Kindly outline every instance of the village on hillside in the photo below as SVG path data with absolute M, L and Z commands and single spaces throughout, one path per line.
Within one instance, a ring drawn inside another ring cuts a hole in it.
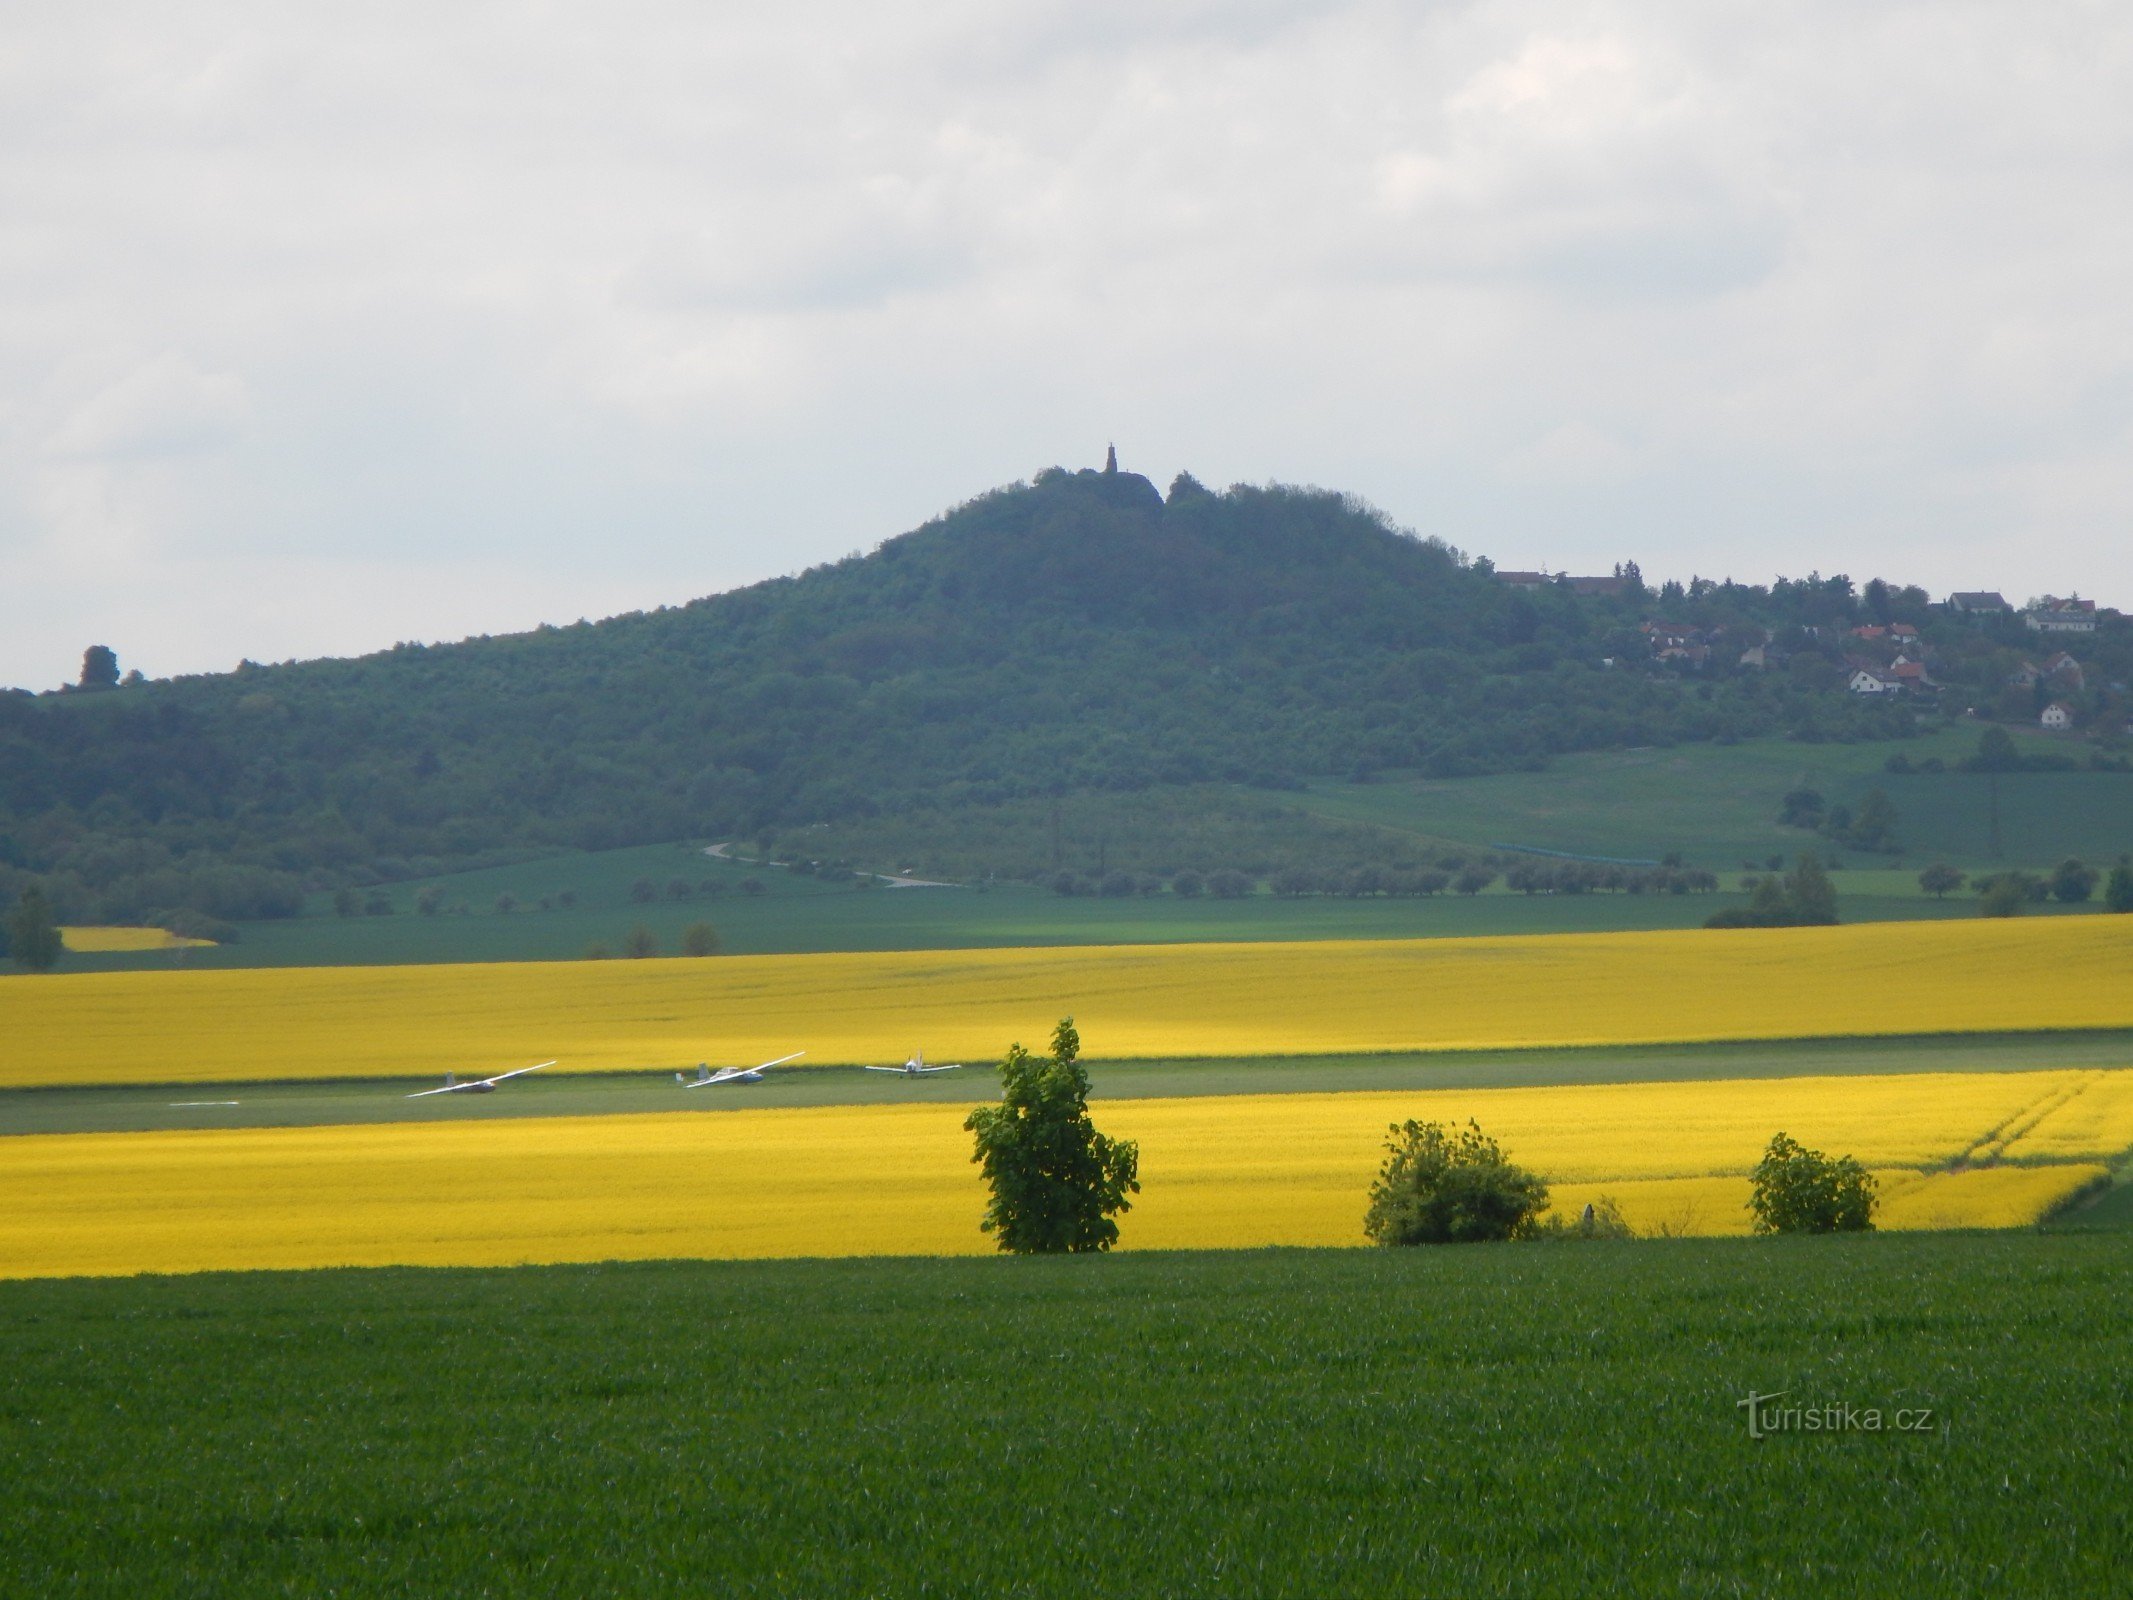
M 1551 590 L 1637 618 L 1608 636 L 1616 648 L 1605 664 L 1692 675 L 1779 672 L 1862 696 L 1905 696 L 1929 706 L 1982 719 L 2115 742 L 2133 734 L 2133 619 L 2092 599 L 2041 595 L 2017 608 L 1998 591 L 1958 591 L 1936 604 L 1921 589 L 1871 582 L 1855 595 L 1848 578 L 1781 580 L 1769 589 L 1700 579 L 1650 590 L 1632 563 L 1604 576 L 1498 570 L 1497 583 L 1529 593 Z

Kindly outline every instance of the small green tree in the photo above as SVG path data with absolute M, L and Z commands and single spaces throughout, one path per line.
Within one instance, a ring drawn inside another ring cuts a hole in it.
M 57 963 L 65 946 L 52 906 L 41 888 L 34 883 L 23 890 L 6 921 L 6 945 L 9 956 L 18 966 L 31 971 L 48 971 Z
M 1939 898 L 1944 898 L 1946 894 L 1960 889 L 1966 880 L 1964 872 L 1944 863 L 1936 863 L 1919 874 L 1918 881 L 1922 890 Z
M 1470 1121 L 1465 1131 L 1451 1132 L 1441 1123 L 1411 1120 L 1390 1126 L 1385 1160 L 1372 1189 L 1363 1228 L 1372 1241 L 1387 1245 L 1472 1242 L 1526 1237 L 1533 1232 L 1536 1218 L 1547 1206 L 1547 1189 L 1538 1177 L 1508 1161 L 1497 1143 Z
M 2007 871 L 1979 880 L 1976 887 L 1980 897 L 1979 914 L 1989 917 L 2013 917 L 2025 912 L 2032 898 L 2032 880 L 2028 874 L 2017 871 Z
M 79 678 L 79 687 L 84 690 L 103 690 L 116 688 L 121 683 L 117 654 L 105 645 L 91 645 L 85 650 Z
M 681 949 L 684 956 L 705 957 L 716 954 L 720 947 L 720 939 L 714 927 L 707 922 L 697 921 L 684 928 L 681 935 Z
M 623 942 L 623 953 L 627 958 L 640 959 L 656 956 L 658 949 L 656 937 L 648 927 L 640 924 L 631 929 Z
M 1819 857 L 1811 850 L 1800 854 L 1785 881 L 1786 897 L 1790 905 L 1795 923 L 1802 925 L 1826 925 L 1838 922 L 1836 890 Z
M 2133 913 L 2133 861 L 2123 855 L 2112 869 L 2105 887 L 2104 904 L 2108 911 L 2121 914 Z
M 1849 842 L 1862 849 L 1884 853 L 1896 853 L 1901 850 L 1899 814 L 1884 789 L 1875 788 L 1866 795 L 1849 831 Z
M 1778 1132 L 1751 1174 L 1752 1189 L 1749 1204 L 1757 1234 L 1871 1231 L 1877 1181 L 1852 1156 L 1830 1158 Z
M 2023 760 L 2011 736 L 2004 727 L 1992 726 L 1981 734 L 1977 752 L 1970 763 L 1976 770 L 2007 772 L 2020 771 Z
M 2097 870 L 2086 865 L 2077 858 L 2067 858 L 2054 869 L 2049 881 L 2050 894 L 2062 903 L 2081 903 L 2090 899 L 2100 876 Z
M 1080 1253 L 1107 1251 L 1119 1236 L 1115 1216 L 1132 1208 L 1128 1195 L 1139 1192 L 1137 1143 L 1109 1138 L 1096 1130 L 1087 1111 L 1088 1077 L 1079 1062 L 1080 1038 L 1069 1016 L 1054 1029 L 1049 1057 L 1035 1057 L 1018 1044 L 1011 1045 L 1000 1067 L 1002 1102 L 972 1110 L 964 1125 L 974 1136 L 973 1162 L 980 1164 L 992 1193 L 981 1224 L 1003 1250 L 1018 1253 Z

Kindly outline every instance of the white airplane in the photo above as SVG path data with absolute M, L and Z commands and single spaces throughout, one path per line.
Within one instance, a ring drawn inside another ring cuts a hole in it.
M 405 1097 L 415 1098 L 448 1093 L 468 1093 L 483 1094 L 494 1092 L 504 1080 L 557 1064 L 554 1060 L 502 1073 L 488 1079 L 459 1082 L 454 1074 L 448 1074 L 444 1086 L 416 1092 Z
M 928 1065 L 924 1062 L 922 1050 L 916 1050 L 902 1066 L 867 1066 L 865 1070 L 884 1073 L 912 1076 L 958 1070 L 962 1064 Z
M 711 1072 L 706 1065 L 700 1063 L 696 1078 L 689 1078 L 679 1072 L 675 1073 L 676 1082 L 685 1088 L 715 1085 L 732 1082 L 760 1082 L 764 1072 L 770 1068 L 795 1060 L 805 1054 L 805 1050 L 749 1068 L 737 1067 L 722 1069 L 716 1073 Z

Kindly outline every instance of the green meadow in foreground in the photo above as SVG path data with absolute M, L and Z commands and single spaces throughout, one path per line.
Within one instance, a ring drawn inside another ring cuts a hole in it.
M 29 1595 L 502 1594 L 1044 1595 L 2103 1594 L 2118 1589 L 2133 1555 L 2133 1324 L 2123 1305 L 2133 1236 L 2097 1232 L 1015 1259 L 274 1274 L 0 1284 L 0 1592 Z M 1857 1426 L 1751 1438 L 1741 1400 L 1783 1391 L 1786 1405 Z

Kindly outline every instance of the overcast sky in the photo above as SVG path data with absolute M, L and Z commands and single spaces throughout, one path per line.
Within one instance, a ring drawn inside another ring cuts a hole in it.
M 153 676 L 521 628 L 688 598 L 867 548 L 996 483 L 1101 460 L 1106 443 L 1150 477 L 1311 483 L 1360 493 L 1405 525 L 1512 566 L 1767 578 L 1812 570 L 2133 602 L 2133 9 L 2110 3 L 1283 4 L 1283 0 L 537 5 L 0 4 L 0 683 L 52 687 L 99 641 Z

